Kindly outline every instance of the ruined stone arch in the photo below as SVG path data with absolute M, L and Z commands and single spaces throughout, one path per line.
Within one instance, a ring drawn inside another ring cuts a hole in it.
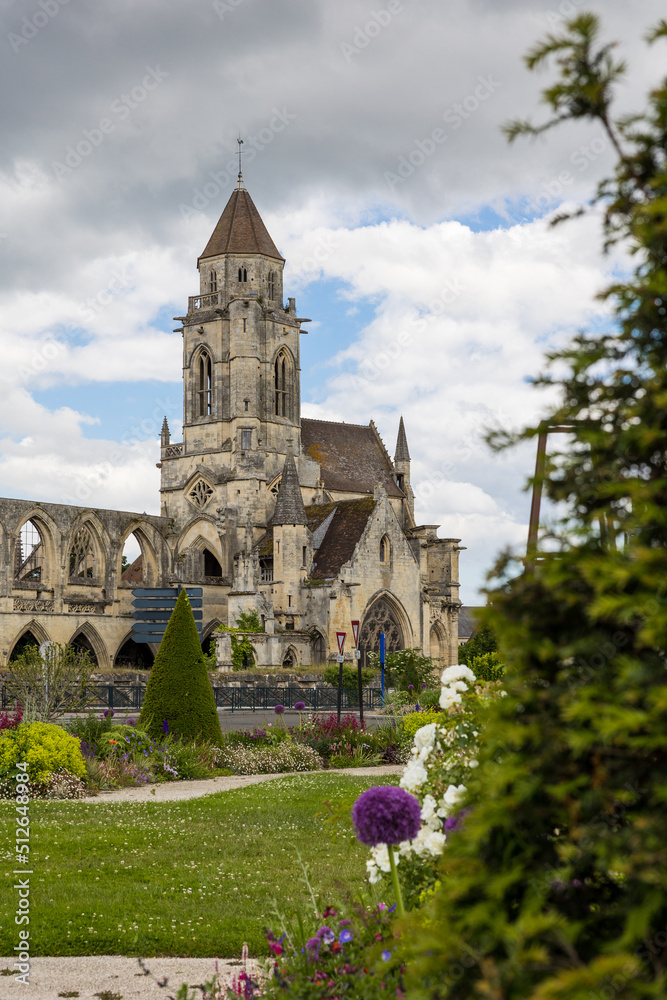
M 56 567 L 58 563 L 57 550 L 60 539 L 60 533 L 51 518 L 38 506 L 22 517 L 13 536 L 13 551 L 10 555 L 15 586 L 27 586 L 39 589 L 49 589 L 53 586 Z M 28 524 L 33 524 L 40 538 L 39 554 L 34 550 L 30 555 L 22 551 L 21 536 Z M 39 567 L 38 576 L 33 573 Z M 30 562 L 35 563 L 31 568 Z
M 77 646 L 89 651 L 97 667 L 101 669 L 106 669 L 109 665 L 109 657 L 107 649 L 99 634 L 95 628 L 89 621 L 85 621 L 83 624 L 76 628 L 72 636 L 69 641 L 69 645 Z
M 158 557 L 154 545 L 147 532 L 146 527 L 140 520 L 129 525 L 123 533 L 120 540 L 117 556 L 117 573 L 118 585 L 122 587 L 136 587 L 138 582 L 145 587 L 154 587 L 160 574 L 159 569 Z M 134 580 L 126 582 L 122 580 L 122 558 L 125 544 L 132 534 L 136 539 L 141 551 L 141 577 L 139 581 Z
M 113 667 L 119 666 L 129 669 L 151 669 L 155 658 L 154 643 L 135 643 L 131 629 L 119 643 L 113 658 Z
M 442 622 L 436 620 L 431 625 L 429 637 L 429 655 L 436 660 L 444 660 L 448 651 L 448 639 L 447 632 Z
M 216 618 L 209 622 L 202 630 L 202 639 L 201 643 L 203 651 L 208 655 L 215 651 L 214 645 L 216 636 L 216 631 L 219 625 L 222 624 L 220 620 Z M 213 649 L 211 648 L 211 644 L 213 644 Z
M 66 578 L 70 584 L 87 584 L 103 586 L 106 566 L 105 553 L 110 552 L 112 548 L 108 533 L 99 520 L 92 512 L 87 512 L 73 523 L 68 536 L 65 569 Z
M 369 602 L 362 618 L 359 641 L 359 647 L 362 652 L 362 660 L 371 652 L 378 652 L 380 644 L 379 635 L 384 632 L 385 636 L 385 648 L 387 652 L 408 648 L 412 643 L 412 631 L 408 616 L 401 604 L 389 591 L 382 591 L 374 596 Z
M 215 522 L 210 517 L 201 517 L 186 527 L 182 533 L 177 546 L 176 555 L 176 564 L 179 570 L 179 575 L 183 579 L 211 582 L 225 578 L 225 554 Z
M 299 664 L 298 652 L 294 645 L 290 644 L 285 651 L 282 660 L 281 666 L 286 669 L 291 669 L 296 668 Z
M 311 651 L 311 663 L 316 664 L 325 663 L 327 658 L 327 645 L 326 638 L 321 629 L 314 626 L 310 628 Z
M 33 642 L 29 641 L 21 643 L 22 638 L 29 636 L 33 639 L 35 644 L 39 646 L 44 642 L 50 641 L 50 637 L 42 625 L 34 619 L 21 628 L 15 639 L 9 652 L 8 660 L 11 661 L 17 654 L 17 645 L 19 648 L 19 653 L 23 648 L 33 644 Z

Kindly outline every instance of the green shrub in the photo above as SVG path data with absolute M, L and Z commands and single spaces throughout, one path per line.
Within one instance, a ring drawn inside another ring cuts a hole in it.
M 446 718 L 445 714 L 440 710 L 431 709 L 433 710 L 414 712 L 402 717 L 398 727 L 402 744 L 406 742 L 412 745 L 415 733 L 421 728 L 432 723 L 442 724 Z
M 184 589 L 179 595 L 152 668 L 140 717 L 141 724 L 150 735 L 159 739 L 167 732 L 188 739 L 220 741 L 221 733 L 215 700 L 193 616 Z
M 69 733 L 78 737 L 92 752 L 96 752 L 101 739 L 105 733 L 109 733 L 112 727 L 112 717 L 110 713 L 106 715 L 90 710 L 85 718 L 77 718 L 69 720 L 63 723 L 63 728 Z
M 16 766 L 19 762 L 28 764 L 28 774 L 30 781 L 40 785 L 46 784 L 52 773 L 63 769 L 79 778 L 86 778 L 86 768 L 78 737 L 68 734 L 61 726 L 39 722 L 21 724 L 14 729 L 0 731 L 0 778 L 16 773 Z
M 412 684 L 414 692 L 421 693 L 423 683 L 428 689 L 438 686 L 438 670 L 431 657 L 426 657 L 416 648 L 390 652 L 386 653 L 385 672 L 385 685 L 407 692 Z M 379 669 L 379 653 L 370 653 L 368 659 L 374 668 Z
M 496 634 L 490 625 L 484 623 L 477 628 L 469 640 L 458 648 L 458 663 L 471 666 L 472 660 L 477 657 L 496 652 L 498 645 Z
M 487 682 L 492 682 L 500 680 L 505 675 L 506 669 L 505 665 L 496 652 L 491 652 L 474 657 L 468 665 L 477 679 Z
M 255 666 L 255 659 L 252 644 L 247 635 L 240 636 L 236 633 L 255 633 L 262 632 L 263 628 L 258 613 L 254 610 L 247 612 L 241 612 L 236 619 L 236 627 L 231 627 L 227 625 L 219 625 L 216 631 L 230 633 L 232 651 L 231 654 L 233 670 L 238 671 L 250 669 Z
M 343 664 L 343 689 L 350 695 L 358 697 L 358 668 L 347 664 Z M 323 676 L 324 681 L 332 685 L 337 688 L 339 681 L 339 663 L 327 665 L 324 671 Z M 362 686 L 367 686 L 376 674 L 376 670 L 371 668 L 362 668 Z

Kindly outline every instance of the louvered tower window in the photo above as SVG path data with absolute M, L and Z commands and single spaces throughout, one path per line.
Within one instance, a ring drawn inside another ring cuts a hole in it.
M 198 399 L 198 414 L 200 417 L 210 415 L 212 411 L 211 403 L 212 367 L 211 357 L 205 350 L 200 354 L 198 366 L 198 387 L 197 391 Z

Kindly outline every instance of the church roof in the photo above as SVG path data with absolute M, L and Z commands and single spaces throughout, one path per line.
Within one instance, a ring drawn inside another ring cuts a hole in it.
M 261 254 L 281 260 L 283 259 L 267 230 L 246 188 L 235 188 L 204 250 L 199 259 L 225 254 L 242 253 Z
M 335 578 L 343 565 L 350 560 L 376 505 L 377 501 L 372 496 L 359 499 L 338 501 L 325 504 L 313 504 L 304 510 L 307 525 L 313 535 L 314 553 L 314 561 L 310 579 L 322 580 Z M 255 545 L 259 558 L 273 558 L 273 530 L 271 525 Z
M 319 463 L 325 489 L 340 492 L 373 494 L 377 485 L 381 483 L 390 497 L 403 497 L 404 493 L 395 482 L 392 463 L 374 424 L 362 425 L 301 418 L 301 438 L 304 453 Z
M 483 610 L 483 607 L 465 606 L 459 607 L 458 624 L 458 638 L 468 640 L 476 630 L 478 623 L 478 617 Z
M 316 579 L 330 579 L 336 577 L 343 565 L 350 560 L 376 505 L 376 501 L 371 497 L 360 499 L 341 501 L 335 503 L 311 505 L 305 511 L 309 527 L 316 537 L 318 527 L 331 518 L 318 548 L 314 553 L 314 567 L 310 577 Z
M 397 441 L 394 459 L 395 462 L 404 461 L 410 461 L 410 457 L 404 423 L 402 415 L 400 418 Z
M 275 509 L 271 522 L 274 526 L 281 525 L 305 525 L 307 521 L 294 458 L 292 454 L 288 452 L 286 459 L 278 491 Z

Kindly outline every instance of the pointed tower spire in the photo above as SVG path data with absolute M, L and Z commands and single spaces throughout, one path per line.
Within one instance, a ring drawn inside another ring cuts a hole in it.
M 168 424 L 166 415 L 165 415 L 161 431 L 161 443 L 162 447 L 167 447 L 170 442 L 170 430 Z
M 410 462 L 410 457 L 404 423 L 402 415 L 400 418 L 397 441 L 395 454 L 394 458 L 395 462 Z
M 290 450 L 288 451 L 278 492 L 275 510 L 271 522 L 274 526 L 291 525 L 307 525 L 307 521 L 294 458 Z

